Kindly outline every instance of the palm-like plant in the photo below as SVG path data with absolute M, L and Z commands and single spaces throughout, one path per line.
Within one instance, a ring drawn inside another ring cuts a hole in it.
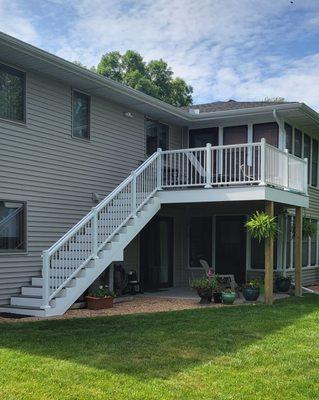
M 251 235 L 252 238 L 257 239 L 260 243 L 263 239 L 276 237 L 279 231 L 276 217 L 272 217 L 267 214 L 263 212 L 256 211 L 247 221 L 246 226 Z

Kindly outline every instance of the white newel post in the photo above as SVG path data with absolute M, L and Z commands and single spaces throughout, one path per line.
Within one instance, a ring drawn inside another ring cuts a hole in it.
M 132 174 L 131 191 L 131 203 L 132 213 L 135 217 L 136 213 L 136 203 L 137 205 L 136 196 L 137 196 L 136 189 L 136 175 L 134 171 L 132 171 L 131 176 Z
M 284 149 L 286 160 L 285 177 L 284 175 L 285 188 L 288 189 L 289 189 L 289 154 L 288 149 Z
M 42 272 L 43 284 L 43 304 L 41 307 L 42 309 L 46 309 L 50 308 L 49 301 L 50 273 L 50 255 L 48 250 L 44 250 L 42 254 L 43 264 Z
M 157 158 L 157 190 L 162 190 L 162 150 L 163 149 L 159 148 L 157 150 L 158 155 Z
M 98 211 L 95 207 L 93 211 L 92 228 L 92 236 L 93 234 L 92 241 L 92 251 L 94 259 L 97 259 L 98 257 L 98 215 Z
M 210 188 L 213 186 L 211 185 L 212 179 L 212 145 L 209 143 L 207 143 L 206 146 L 206 183 L 205 188 Z
M 265 186 L 266 184 L 266 141 L 263 137 L 261 140 L 261 149 L 260 162 L 261 180 L 260 184 L 261 186 Z

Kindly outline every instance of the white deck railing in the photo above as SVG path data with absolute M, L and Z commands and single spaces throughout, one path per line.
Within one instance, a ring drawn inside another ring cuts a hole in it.
M 189 187 L 224 187 L 236 185 L 268 185 L 307 194 L 307 160 L 299 158 L 273 147 L 263 140 L 259 143 L 254 143 L 213 147 L 209 144 L 202 148 L 162 151 L 160 149 L 149 158 L 100 203 L 51 247 L 43 253 L 43 308 L 49 307 L 49 303 L 74 276 L 93 259 L 98 257 L 98 253 L 143 206 L 159 189 L 179 189 Z

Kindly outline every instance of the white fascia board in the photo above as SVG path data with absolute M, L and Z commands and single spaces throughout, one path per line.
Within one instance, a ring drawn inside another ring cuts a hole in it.
M 267 200 L 292 206 L 309 207 L 309 197 L 300 194 L 268 187 L 264 186 L 255 186 L 251 187 L 240 187 L 201 189 L 165 190 L 158 193 L 162 204 L 187 203 L 216 202 L 227 202 Z

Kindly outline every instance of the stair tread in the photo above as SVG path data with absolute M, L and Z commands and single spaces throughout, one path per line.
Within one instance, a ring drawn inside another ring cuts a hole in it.
M 18 298 L 16 297 L 23 298 L 30 298 L 34 299 L 34 298 L 38 299 L 42 299 L 42 296 L 30 295 L 25 295 L 20 294 L 12 296 L 14 298 Z
M 5 305 L 0 307 L 0 310 L 5 309 L 15 309 L 32 310 L 41 310 L 41 307 L 31 306 L 26 306 L 20 305 L 22 306 L 16 305 Z M 4 312 L 2 311 L 0 311 L 0 312 Z

